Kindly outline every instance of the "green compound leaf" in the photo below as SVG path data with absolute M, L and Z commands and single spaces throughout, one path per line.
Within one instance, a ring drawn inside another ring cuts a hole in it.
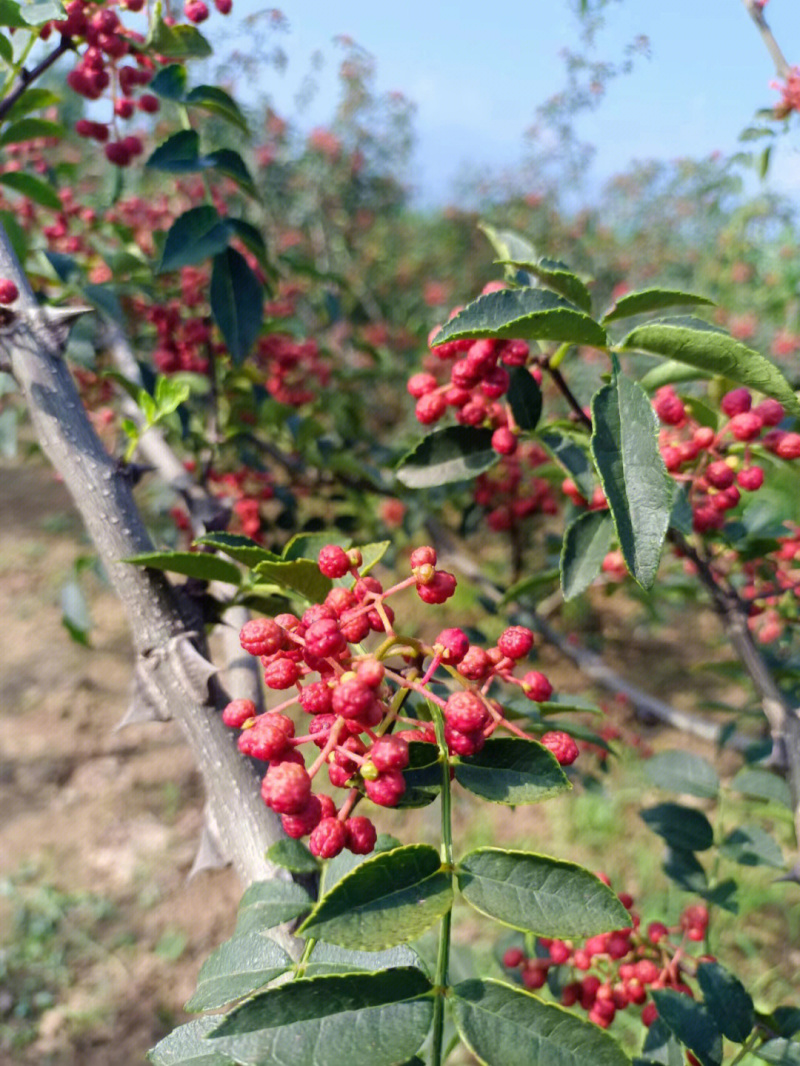
M 156 148 L 145 163 L 147 168 L 160 170 L 171 173 L 182 173 L 193 172 L 200 168 L 199 155 L 199 136 L 195 130 L 181 130 L 171 136 Z
M 292 881 L 284 881 L 276 878 L 269 881 L 253 883 L 245 892 L 240 903 L 235 932 L 236 936 L 265 931 L 310 911 L 314 901 L 303 887 Z
M 308 977 L 336 973 L 369 972 L 401 967 L 415 967 L 425 972 L 425 967 L 419 955 L 411 948 L 405 945 L 399 945 L 389 949 L 380 951 L 357 951 L 346 949 L 319 940 L 314 946 L 310 957 L 303 967 L 300 976 Z
M 483 749 L 475 755 L 459 759 L 455 766 L 455 778 L 463 787 L 489 801 L 510 805 L 535 803 L 572 787 L 557 761 L 549 751 L 536 741 L 513 737 L 507 737 L 487 741 Z
M 236 565 L 215 555 L 200 552 L 174 551 L 143 553 L 121 560 L 127 563 L 173 573 L 177 573 L 207 581 L 220 581 L 236 585 L 241 581 L 242 573 Z
M 553 1004 L 546 1003 L 529 993 L 495 980 L 469 980 L 454 986 L 452 1000 L 456 1025 L 463 1040 L 481 1062 L 491 1066 L 593 1066 L 630 1066 L 630 1061 L 613 1038 L 594 1025 Z
M 550 340 L 563 343 L 584 344 L 604 348 L 607 344 L 607 336 L 602 327 L 583 311 L 561 297 L 544 289 L 525 288 L 521 289 L 507 289 L 482 295 L 444 325 L 433 341 L 434 347 L 446 341 L 463 338 L 516 338 L 534 340 Z
M 595 482 L 594 468 L 589 453 L 590 439 L 586 434 L 570 435 L 550 430 L 538 434 L 538 438 L 547 450 L 575 482 L 582 495 L 588 500 L 592 498 Z
M 147 1058 L 155 1066 L 237 1066 L 229 1055 L 215 1049 L 205 1038 L 219 1023 L 219 1016 L 210 1016 L 193 1021 L 177 1028 L 148 1052 Z
M 645 772 L 650 781 L 658 787 L 678 793 L 684 793 L 707 799 L 713 799 L 718 795 L 720 784 L 716 770 L 709 762 L 700 756 L 687 751 L 672 750 L 661 753 L 648 760 L 645 766 Z
M 458 425 L 435 431 L 424 438 L 400 460 L 395 475 L 400 482 L 410 488 L 429 488 L 472 479 L 495 464 L 500 458 L 491 445 L 492 430 Z
M 704 851 L 713 845 L 713 829 L 707 818 L 701 811 L 674 803 L 664 803 L 640 811 L 639 815 L 649 828 L 664 840 L 669 847 L 690 851 Z
M 720 853 L 730 860 L 745 866 L 764 865 L 780 869 L 785 867 L 785 860 L 780 846 L 769 833 L 757 825 L 743 825 L 734 830 L 725 838 L 720 846 Z
M 347 948 L 362 950 L 385 948 L 413 940 L 438 920 L 452 905 L 453 894 L 450 875 L 442 870 L 440 858 L 435 848 L 427 845 L 409 845 L 381 853 L 362 863 L 339 881 L 320 901 L 298 931 L 302 935 L 322 939 Z
M 629 925 L 629 915 L 615 894 L 592 873 L 577 864 L 527 852 L 481 848 L 468 853 L 458 866 L 459 886 L 466 900 L 477 910 L 511 927 L 543 936 L 565 938 L 594 935 Z
M 217 1008 L 225 1005 L 263 987 L 292 967 L 292 958 L 269 937 L 258 932 L 235 936 L 215 950 L 202 965 L 198 978 L 197 990 L 185 1006 L 185 1010 L 192 1012 Z
M 268 551 L 249 538 L 243 535 L 224 532 L 219 532 L 205 535 L 196 539 L 193 543 L 197 545 L 208 545 L 216 548 L 247 567 L 253 567 L 262 562 L 280 562 L 281 558 L 273 553 Z
M 228 248 L 214 256 L 210 289 L 210 303 L 213 317 L 222 334 L 234 363 L 241 363 L 249 353 L 261 329 L 264 318 L 264 290 L 259 280 L 243 256 L 233 248 Z
M 418 968 L 406 967 L 367 973 L 321 976 L 302 979 L 262 992 L 233 1010 L 210 1034 L 209 1045 L 232 1055 L 241 1066 L 263 1066 L 281 1064 L 296 1066 L 397 1066 L 413 1056 L 429 1031 L 433 1014 L 432 984 Z
M 589 511 L 578 516 L 570 525 L 565 532 L 560 561 L 561 585 L 564 598 L 568 600 L 580 594 L 589 587 L 600 572 L 603 561 L 608 553 L 614 534 L 613 520 L 606 511 Z
M 738 979 L 717 962 L 701 962 L 697 969 L 697 978 L 703 993 L 705 1003 L 723 1035 L 729 1039 L 742 1044 L 749 1036 L 755 1022 L 754 1006 L 752 999 Z
M 535 429 L 541 417 L 543 403 L 541 389 L 528 369 L 522 367 L 513 367 L 510 373 L 510 383 L 507 396 L 517 425 L 522 431 L 531 431 Z
M 730 787 L 735 791 L 745 795 L 764 800 L 775 802 L 792 810 L 793 806 L 790 789 L 786 781 L 769 770 L 754 768 L 746 768 L 739 771 L 731 782 Z
M 714 301 L 702 296 L 677 290 L 651 288 L 626 294 L 619 298 L 605 314 L 602 319 L 603 324 L 620 319 L 677 306 L 696 306 L 703 305 L 714 306 Z
M 694 1002 L 690 997 L 672 990 L 664 989 L 651 992 L 660 1017 L 679 1040 L 694 1053 L 703 1066 L 720 1066 L 722 1059 L 722 1038 L 715 1020 L 706 1006 Z
M 7 171 L 8 172 L 0 172 L 0 183 L 28 198 L 39 205 L 56 210 L 61 210 L 61 201 L 51 185 L 39 178 L 27 173 Z
M 654 583 L 669 522 L 674 488 L 665 467 L 658 445 L 657 420 L 647 395 L 640 386 L 622 375 L 616 374 L 612 383 L 601 388 L 592 400 L 593 431 L 591 443 L 592 452 L 615 525 L 622 553 L 631 574 L 643 588 L 649 589 Z
M 310 602 L 320 604 L 332 587 L 332 582 L 320 572 L 317 564 L 309 559 L 298 559 L 296 560 L 262 561 L 255 566 L 254 571 L 257 577 L 267 582 L 298 593 Z
M 64 133 L 64 127 L 59 123 L 33 117 L 22 119 L 7 126 L 0 137 L 0 148 L 9 144 L 18 143 L 39 138 L 61 138 Z
M 635 328 L 619 346 L 622 351 L 640 351 L 669 358 L 711 373 L 721 375 L 739 384 L 759 391 L 779 401 L 794 415 L 800 415 L 800 403 L 790 385 L 778 368 L 763 356 L 718 329 L 698 319 L 688 317 L 660 321 Z
M 201 85 L 193 89 L 183 97 L 183 101 L 186 105 L 200 108 L 209 112 L 235 126 L 245 134 L 250 134 L 246 118 L 236 102 L 227 92 L 217 86 Z
M 188 210 L 178 217 L 167 232 L 161 259 L 157 269 L 157 274 L 180 269 L 185 266 L 197 264 L 222 252 L 227 248 L 231 234 L 231 230 L 226 220 L 222 219 L 212 205 L 202 205 Z
M 557 260 L 543 258 L 536 261 L 513 259 L 502 259 L 497 262 L 503 265 L 507 265 L 526 272 L 538 280 L 543 287 L 550 290 L 563 297 L 587 313 L 591 313 L 591 296 L 584 282 L 565 264 Z

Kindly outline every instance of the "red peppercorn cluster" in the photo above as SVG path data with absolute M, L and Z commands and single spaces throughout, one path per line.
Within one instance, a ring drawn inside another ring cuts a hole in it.
M 474 501 L 487 511 L 486 519 L 488 527 L 495 532 L 503 532 L 516 528 L 524 521 L 536 515 L 552 515 L 558 512 L 559 505 L 550 482 L 534 473 L 536 469 L 550 461 L 546 452 L 535 442 L 525 442 L 520 444 L 514 455 L 503 457 L 492 469 L 477 476 L 474 487 Z
M 0 278 L 0 305 L 7 306 L 14 303 L 19 298 L 19 291 L 16 285 L 12 280 L 5 278 Z
M 288 334 L 272 333 L 258 340 L 254 354 L 255 360 L 267 373 L 265 387 L 272 397 L 279 402 L 296 407 L 319 399 L 321 389 L 326 387 L 330 379 L 331 367 L 320 351 L 319 346 L 314 339 L 298 340 Z
M 113 165 L 126 166 L 143 151 L 142 139 L 135 134 L 121 135 L 117 123 L 132 119 L 137 111 L 149 115 L 156 113 L 161 105 L 156 95 L 140 91 L 151 81 L 158 60 L 144 51 L 145 37 L 122 22 L 120 15 L 126 11 L 136 13 L 145 10 L 145 0 L 124 0 L 120 3 L 98 3 L 91 0 L 69 0 L 65 5 L 66 18 L 45 24 L 41 32 L 42 39 L 48 39 L 54 32 L 69 41 L 77 60 L 66 80 L 72 90 L 92 102 L 108 95 L 114 112 L 111 121 L 103 122 L 81 118 L 76 123 L 76 132 L 82 137 L 93 139 L 105 144 L 105 156 Z M 188 20 L 197 23 L 208 17 L 209 9 L 203 0 L 185 0 L 184 13 Z M 215 0 L 216 9 L 225 15 L 232 9 L 231 0 Z
M 501 962 L 527 989 L 536 990 L 544 986 L 551 971 L 557 972 L 561 1004 L 566 1007 L 578 1006 L 588 1013 L 589 1020 L 603 1028 L 609 1028 L 617 1012 L 632 1006 L 642 1006 L 642 1023 L 651 1025 L 658 1013 L 654 1002 L 647 995 L 651 989 L 669 988 L 693 997 L 694 993 L 687 980 L 693 978 L 698 961 L 708 960 L 708 956 L 698 959 L 691 954 L 690 945 L 704 940 L 709 918 L 708 909 L 702 904 L 689 905 L 682 913 L 677 925 L 670 927 L 661 922 L 651 922 L 645 931 L 641 930 L 639 916 L 632 910 L 634 899 L 627 893 L 620 893 L 618 898 L 631 913 L 631 925 L 627 928 L 591 937 L 580 947 L 568 940 L 536 938 L 536 951 L 531 954 L 517 946 L 506 949 Z
M 233 701 L 222 714 L 226 724 L 241 730 L 238 743 L 242 753 L 270 763 L 262 783 L 262 799 L 281 816 L 285 832 L 296 838 L 308 835 L 311 852 L 328 859 L 346 847 L 358 853 L 371 851 L 376 834 L 369 819 L 352 817 L 353 807 L 365 797 L 380 806 L 395 807 L 407 788 L 403 771 L 410 764 L 409 744 L 436 742 L 433 725 L 402 714 L 405 698 L 416 692 L 441 708 L 449 754 L 463 757 L 476 754 L 498 727 L 530 740 L 514 722 L 506 720 L 501 705 L 487 693 L 495 679 L 517 686 L 531 701 L 549 700 L 553 688 L 543 673 L 531 669 L 518 678 L 514 672 L 533 647 L 534 635 L 524 626 L 509 626 L 490 650 L 471 644 L 462 629 L 444 629 L 431 645 L 397 634 L 390 598 L 411 587 L 425 604 L 442 604 L 456 591 L 455 576 L 437 567 L 436 551 L 428 545 L 411 552 L 411 575 L 386 590 L 376 577 L 363 573 L 361 551 L 328 544 L 318 555 L 319 572 L 336 582 L 322 604 L 312 606 L 299 617 L 291 613 L 248 621 L 239 633 L 243 649 L 260 658 L 267 688 L 286 693 L 286 699 L 257 717 L 246 701 Z M 565 766 L 579 754 L 571 736 L 553 731 L 540 739 Z M 332 798 L 314 790 L 323 768 L 332 786 L 346 793 L 338 810 Z M 445 698 L 438 686 L 446 675 L 457 687 Z M 309 716 L 299 736 L 291 713 Z M 364 651 L 363 643 L 373 634 L 380 642 L 374 651 Z M 320 750 L 308 765 L 301 751 Z M 428 687 L 436 677 L 437 691 Z
M 518 450 L 518 435 L 510 405 L 503 401 L 510 384 L 509 368 L 528 366 L 531 351 L 526 341 L 485 338 L 477 340 L 453 340 L 434 346 L 440 326 L 428 336 L 432 354 L 424 362 L 425 369 L 409 378 L 407 390 L 416 400 L 415 414 L 420 423 L 429 425 L 439 421 L 450 407 L 461 425 L 487 426 L 493 429 L 492 446 L 500 455 L 511 456 Z M 504 288 L 503 283 L 491 283 L 483 289 L 483 294 Z M 530 367 L 537 382 L 541 383 L 541 372 L 538 367 Z M 461 308 L 456 308 L 450 316 L 456 315 Z
M 784 418 L 784 409 L 779 402 L 767 397 L 755 406 L 750 391 L 742 386 L 724 395 L 719 406 L 728 419 L 717 432 L 693 419 L 687 407 L 671 386 L 664 386 L 655 394 L 653 406 L 662 424 L 660 447 L 668 471 L 678 480 L 688 483 L 693 514 L 693 525 L 696 532 L 707 533 L 720 529 L 724 523 L 726 512 L 736 507 L 741 497 L 740 491 L 754 492 L 761 488 L 764 478 L 763 469 L 752 461 L 754 456 L 766 451 L 786 460 L 800 458 L 800 433 L 777 428 Z M 731 456 L 731 448 L 744 445 L 744 460 Z

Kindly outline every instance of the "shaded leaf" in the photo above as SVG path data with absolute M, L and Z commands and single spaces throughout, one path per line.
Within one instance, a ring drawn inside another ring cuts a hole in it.
M 456 1024 L 461 1037 L 481 1062 L 493 1066 L 595 1066 L 629 1066 L 629 1060 L 614 1039 L 598 1027 L 553 1004 L 547 1003 L 525 991 L 495 980 L 468 980 L 454 986 L 452 1000 Z
M 245 892 L 240 903 L 236 927 L 236 936 L 259 932 L 264 932 L 284 922 L 289 921 L 310 910 L 314 902 L 306 890 L 300 885 L 294 882 L 274 878 L 264 882 L 254 882 Z
M 533 277 L 544 287 L 562 296 L 587 313 L 591 313 L 591 296 L 584 282 L 565 264 L 557 260 L 542 258 L 537 261 L 514 259 L 500 259 L 498 262 L 526 272 Z
M 302 935 L 308 935 L 346 947 L 361 950 L 384 948 L 413 940 L 438 920 L 452 905 L 452 887 L 450 875 L 443 871 L 437 850 L 427 845 L 409 845 L 378 854 L 359 865 L 323 896 L 298 931 Z
M 704 868 L 693 852 L 683 849 L 668 847 L 663 864 L 664 872 L 681 888 L 689 892 L 705 895 L 708 884 L 706 873 Z
M 188 74 L 184 64 L 171 64 L 160 69 L 149 83 L 148 90 L 166 99 L 177 101 L 183 100 L 186 88 Z
M 572 787 L 554 756 L 538 742 L 515 737 L 504 737 L 487 741 L 483 749 L 475 755 L 461 758 L 455 763 L 455 778 L 463 787 L 487 800 L 510 805 L 535 803 Z
M 293 536 L 284 547 L 281 558 L 286 561 L 302 559 L 316 561 L 322 548 L 329 544 L 337 545 L 347 550 L 352 544 L 352 538 L 338 533 L 321 532 L 319 533 L 300 533 Z
M 614 534 L 614 527 L 612 517 L 605 511 L 589 511 L 579 515 L 569 526 L 565 532 L 560 562 L 561 585 L 564 597 L 568 600 L 578 595 L 590 586 L 600 572 L 602 564 L 609 550 Z
M 709 373 L 673 360 L 668 360 L 657 365 L 650 370 L 640 379 L 640 383 L 645 390 L 650 393 L 665 385 L 682 383 L 710 377 Z
M 247 167 L 239 153 L 231 149 L 223 148 L 209 153 L 200 160 L 204 167 L 212 167 L 234 182 L 244 191 L 253 198 L 258 198 L 258 191 Z
M 626 294 L 619 298 L 605 314 L 601 320 L 604 324 L 612 321 L 645 313 L 662 310 L 669 307 L 695 305 L 714 305 L 714 301 L 701 295 L 675 290 L 652 288 Z
M 205 1038 L 219 1023 L 220 1017 L 209 1016 L 188 1023 L 177 1028 L 148 1052 L 147 1059 L 156 1066 L 236 1066 L 234 1060 L 224 1052 L 216 1050 Z
M 446 341 L 462 338 L 513 338 L 557 341 L 563 343 L 584 344 L 604 348 L 608 342 L 604 329 L 588 315 L 563 298 L 543 289 L 535 288 L 505 289 L 480 296 L 445 324 L 433 340 L 434 347 Z
M 237 561 L 247 566 L 252 567 L 263 561 L 280 562 L 280 557 L 268 551 L 249 538 L 243 535 L 224 532 L 218 532 L 205 535 L 196 539 L 193 543 L 197 545 L 207 545 L 215 547 Z
M 646 590 L 654 583 L 668 526 L 672 503 L 673 483 L 668 475 L 659 449 L 657 420 L 649 399 L 641 387 L 623 375 L 615 374 L 613 382 L 597 391 L 592 402 L 593 431 L 591 445 L 594 459 L 614 522 L 623 557 L 634 579 Z
M 784 868 L 785 862 L 781 848 L 771 835 L 757 825 L 743 825 L 730 833 L 720 845 L 720 853 L 730 860 L 745 866 L 765 865 L 777 868 Z
M 207 581 L 220 581 L 236 585 L 241 581 L 242 573 L 234 564 L 209 553 L 181 551 L 143 553 L 124 559 L 123 562 L 168 572 L 177 573 Z
M 713 829 L 705 814 L 698 810 L 674 803 L 664 803 L 640 811 L 639 815 L 652 831 L 664 839 L 668 846 L 686 851 L 702 851 L 708 849 L 713 844 Z
M 268 1063 L 284 1063 L 298 1066 L 395 1066 L 412 1056 L 421 1045 L 431 1025 L 433 1011 L 432 986 L 427 977 L 417 968 L 409 967 L 362 973 L 304 978 L 261 993 L 232 1010 L 210 1035 L 210 1044 L 230 1053 L 241 1066 L 264 1066 Z
M 424 438 L 400 460 L 395 475 L 400 482 L 410 488 L 428 488 L 472 479 L 495 464 L 499 457 L 491 446 L 492 430 L 458 425 L 435 431 Z
M 723 1035 L 729 1039 L 738 1043 L 743 1043 L 751 1033 L 755 1020 L 753 1001 L 740 981 L 718 962 L 701 962 L 697 969 L 697 978 L 703 993 L 705 1003 Z
M 536 428 L 542 413 L 542 395 L 540 387 L 528 369 L 524 367 L 513 367 L 510 372 L 510 383 L 507 396 L 517 425 L 522 431 L 530 431 Z
M 751 1049 L 751 1053 L 758 1058 L 776 1066 L 800 1066 L 800 1042 L 783 1038 L 776 1038 L 767 1041 L 758 1046 Z
M 234 363 L 241 363 L 249 353 L 261 329 L 264 317 L 264 294 L 263 287 L 243 256 L 233 248 L 228 247 L 225 251 L 214 256 L 210 289 L 210 302 L 213 317 L 222 334 Z
M 673 750 L 660 753 L 648 760 L 645 765 L 645 772 L 650 781 L 656 786 L 676 792 L 689 794 L 706 799 L 714 799 L 719 791 L 720 783 L 716 770 L 705 758 L 688 751 Z
M 223 220 L 212 205 L 203 205 L 189 209 L 175 220 L 167 233 L 157 273 L 162 273 L 180 269 L 185 266 L 197 264 L 222 252 L 227 248 L 231 233 L 227 220 Z
M 792 810 L 793 806 L 790 788 L 786 781 L 771 771 L 758 768 L 744 768 L 738 772 L 730 783 L 730 788 L 737 792 L 756 798 L 778 803 Z
M 793 414 L 800 415 L 800 405 L 791 387 L 779 369 L 766 358 L 717 328 L 695 318 L 689 317 L 659 321 L 636 328 L 622 341 L 621 350 L 636 350 L 673 359 L 711 373 L 721 375 L 739 384 L 759 391 L 779 401 Z
M 24 172 L 0 171 L 0 182 L 10 188 L 38 204 L 45 207 L 60 211 L 62 207 L 60 200 L 52 185 L 33 175 Z
M 161 14 L 161 4 L 157 3 L 154 17 L 151 21 L 150 30 L 144 47 L 147 52 L 155 52 L 164 57 L 174 59 L 205 58 L 211 55 L 213 50 L 206 38 L 190 23 L 178 23 L 170 26 L 165 23 Z
M 28 117 L 12 123 L 6 127 L 0 136 L 0 147 L 31 140 L 38 138 L 60 138 L 65 132 L 62 124 L 40 118 Z
M 539 434 L 538 438 L 553 457 L 565 470 L 575 482 L 582 495 L 589 501 L 592 496 L 595 484 L 594 469 L 589 453 L 590 438 L 583 433 L 580 438 L 549 430 Z
M 211 113 L 235 126 L 245 134 L 249 133 L 247 120 L 236 102 L 227 92 L 217 86 L 207 85 L 200 85 L 193 89 L 183 98 L 186 105 L 198 107 Z
M 198 976 L 197 989 L 185 1006 L 185 1010 L 191 1012 L 218 1008 L 262 987 L 292 967 L 292 958 L 269 937 L 258 932 L 235 936 L 216 949 L 204 962 Z
M 310 957 L 303 968 L 302 975 L 310 977 L 323 974 L 342 973 L 350 973 L 358 971 L 370 972 L 397 967 L 415 967 L 425 972 L 425 968 L 418 954 L 411 948 L 406 945 L 399 945 L 386 950 L 376 951 L 356 951 L 347 949 L 318 940 L 314 946 Z
M 719 1066 L 722 1059 L 722 1039 L 715 1021 L 707 1007 L 694 1001 L 688 996 L 669 989 L 651 991 L 659 1012 L 659 1016 L 681 1042 L 693 1052 L 703 1066 Z
M 193 172 L 199 168 L 199 136 L 195 130 L 182 130 L 172 135 L 155 149 L 145 163 L 146 168 L 161 170 L 172 173 L 180 173 Z
M 308 559 L 299 559 L 290 561 L 262 561 L 256 565 L 254 572 L 258 577 L 283 588 L 297 592 L 311 602 L 316 603 L 322 602 L 332 586 L 331 580 L 320 573 L 316 563 Z
M 320 864 L 302 841 L 290 838 L 282 838 L 268 848 L 266 855 L 269 861 L 288 870 L 293 873 L 318 873 Z
M 459 886 L 465 898 L 474 908 L 509 926 L 543 936 L 566 938 L 591 935 L 626 927 L 630 918 L 616 895 L 591 872 L 576 864 L 533 853 L 487 848 L 481 848 L 468 853 L 459 864 L 458 873 Z

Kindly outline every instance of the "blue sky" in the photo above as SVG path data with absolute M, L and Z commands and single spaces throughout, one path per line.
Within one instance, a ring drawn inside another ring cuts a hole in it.
M 338 50 L 330 44 L 337 34 L 348 34 L 376 58 L 378 89 L 402 91 L 417 104 L 416 129 L 418 138 L 412 179 L 422 201 L 445 200 L 463 164 L 511 166 L 523 151 L 523 131 L 530 125 L 536 106 L 564 82 L 559 49 L 576 40 L 577 24 L 565 0 L 505 0 L 502 5 L 466 0 L 456 4 L 407 0 L 395 4 L 339 0 L 287 0 L 281 7 L 291 30 L 279 39 L 290 61 L 283 75 L 268 69 L 265 82 L 282 114 L 294 113 L 293 97 L 315 51 L 321 50 L 326 58 L 320 93 L 301 121 L 311 127 L 328 116 Z M 607 8 L 606 27 L 599 39 L 598 58 L 617 60 L 627 42 L 642 32 L 650 38 L 651 58 L 638 60 L 633 74 L 613 82 L 600 108 L 579 122 L 579 135 L 599 146 L 592 177 L 595 182 L 621 169 L 633 158 L 668 158 L 736 151 L 738 134 L 749 123 L 755 110 L 778 99 L 768 84 L 775 77 L 770 58 L 740 0 L 624 0 Z M 790 62 L 800 62 L 800 23 L 797 0 L 772 0 L 765 12 Z M 787 146 L 781 150 L 770 181 L 800 196 L 800 154 Z M 240 15 L 256 9 L 255 0 L 236 0 L 235 9 Z

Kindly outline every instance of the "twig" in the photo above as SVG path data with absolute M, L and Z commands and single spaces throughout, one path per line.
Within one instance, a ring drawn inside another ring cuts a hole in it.
M 58 45 L 35 67 L 29 71 L 23 68 L 19 76 L 20 80 L 18 85 L 0 102 L 0 120 L 3 120 L 16 103 L 35 80 L 45 72 L 63 55 L 67 52 L 73 50 L 73 45 L 71 39 L 67 37 L 62 37 Z
M 774 64 L 776 72 L 780 78 L 785 80 L 791 73 L 792 69 L 784 55 L 765 19 L 763 12 L 763 6 L 755 0 L 741 0 L 744 6 L 757 28 Z

